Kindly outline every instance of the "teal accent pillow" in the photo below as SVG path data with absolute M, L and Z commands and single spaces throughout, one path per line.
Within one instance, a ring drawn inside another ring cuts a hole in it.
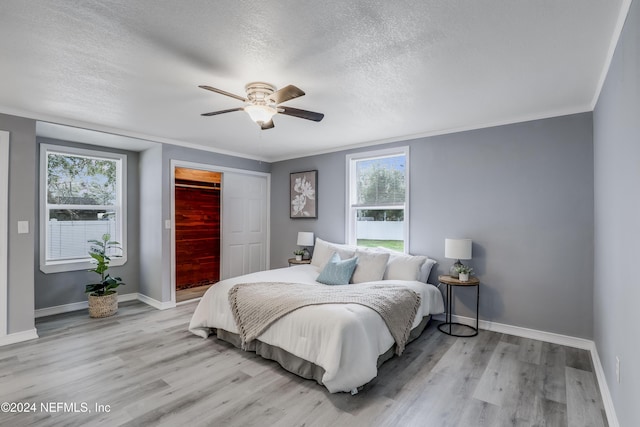
M 352 277 L 358 261 L 357 257 L 350 258 L 342 261 L 340 257 L 336 252 L 326 264 L 316 280 L 321 283 L 329 285 L 347 285 Z

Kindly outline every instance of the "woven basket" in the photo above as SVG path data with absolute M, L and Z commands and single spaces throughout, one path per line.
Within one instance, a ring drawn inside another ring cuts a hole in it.
M 89 314 L 91 318 L 99 318 L 108 317 L 113 315 L 117 312 L 118 306 L 118 295 L 116 291 L 115 293 L 103 296 L 96 296 L 91 294 L 88 296 L 89 310 Z

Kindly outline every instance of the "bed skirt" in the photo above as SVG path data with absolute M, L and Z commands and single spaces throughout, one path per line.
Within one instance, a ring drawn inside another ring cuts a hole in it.
M 288 371 L 306 379 L 314 379 L 318 384 L 323 385 L 322 381 L 325 371 L 322 367 L 292 354 L 278 347 L 267 344 L 257 340 L 253 340 L 247 344 L 246 351 L 252 351 L 264 358 L 275 361 Z M 241 349 L 241 340 L 240 335 L 220 329 L 212 329 L 217 338 L 227 342 Z M 426 315 L 416 327 L 411 330 L 407 343 L 412 341 L 419 337 L 431 319 L 431 315 Z M 377 362 L 378 367 L 395 355 L 395 344 L 384 353 L 379 356 Z

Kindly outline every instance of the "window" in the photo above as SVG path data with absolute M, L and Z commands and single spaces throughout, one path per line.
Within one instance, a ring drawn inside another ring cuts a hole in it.
M 347 190 L 347 242 L 353 245 L 375 247 L 379 246 L 403 252 L 408 251 L 408 151 L 408 147 L 347 155 L 347 175 L 349 180 Z
M 110 234 L 111 240 L 119 242 L 122 250 L 111 249 L 112 266 L 123 265 L 126 261 L 126 211 L 124 203 L 126 199 L 126 155 L 67 147 L 41 144 L 40 217 L 40 269 L 46 273 L 77 270 L 90 268 L 90 258 L 88 254 L 91 245 L 87 240 L 100 240 L 104 234 Z

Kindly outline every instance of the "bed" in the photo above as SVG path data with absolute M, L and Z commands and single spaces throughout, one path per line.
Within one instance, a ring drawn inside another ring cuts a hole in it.
M 379 287 L 409 289 L 419 296 L 407 343 L 419 336 L 433 314 L 442 313 L 444 308 L 441 292 L 432 285 L 425 283 L 434 262 L 426 257 L 413 257 L 397 254 L 378 255 L 381 251 L 364 250 L 330 243 L 317 239 L 312 263 L 254 273 L 220 281 L 207 291 L 196 308 L 189 326 L 191 332 L 204 338 L 213 333 L 221 339 L 275 361 L 291 372 L 308 379 L 313 379 L 327 388 L 329 392 L 349 392 L 353 394 L 376 376 L 378 366 L 397 352 L 396 341 L 380 314 L 369 307 L 356 303 L 325 303 L 301 307 L 276 320 L 254 340 L 244 343 L 234 316 L 238 315 L 231 307 L 230 292 L 237 285 L 264 283 L 279 283 L 327 289 L 327 285 L 317 281 L 328 268 L 331 259 L 338 253 L 341 260 L 357 258 L 361 261 L 352 276 L 356 283 L 339 288 L 367 289 Z M 372 258 L 377 258 L 377 270 L 373 268 Z M 381 280 L 365 280 L 378 277 Z M 384 267 L 379 265 L 384 258 Z

